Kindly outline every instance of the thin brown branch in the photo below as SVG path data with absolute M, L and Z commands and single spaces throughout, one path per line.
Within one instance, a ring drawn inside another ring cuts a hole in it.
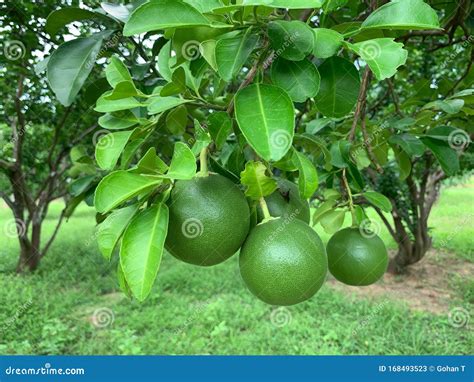
M 353 141 L 355 137 L 355 133 L 361 114 L 365 109 L 367 98 L 368 87 L 370 83 L 371 73 L 370 69 L 367 65 L 364 72 L 360 89 L 353 121 L 352 127 L 349 134 L 349 141 Z

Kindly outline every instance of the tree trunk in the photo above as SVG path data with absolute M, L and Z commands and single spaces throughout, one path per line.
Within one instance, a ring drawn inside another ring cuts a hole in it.
M 38 250 L 32 246 L 29 241 L 20 241 L 20 254 L 16 270 L 18 273 L 22 273 L 26 271 L 33 271 L 37 269 L 39 265 L 40 259 L 40 254 Z

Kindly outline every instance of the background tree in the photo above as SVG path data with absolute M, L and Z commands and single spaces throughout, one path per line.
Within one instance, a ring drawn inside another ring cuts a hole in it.
M 73 103 L 65 106 L 57 102 L 44 74 L 44 57 L 59 44 L 74 36 L 68 32 L 58 37 L 53 29 L 45 30 L 45 21 L 49 13 L 57 6 L 57 2 L 49 1 L 35 2 L 13 2 L 1 4 L 0 24 L 2 53 L 0 57 L 0 85 L 3 96 L 0 111 L 3 120 L 0 124 L 1 132 L 0 171 L 1 186 L 0 195 L 12 212 L 14 218 L 3 229 L 2 234 L 18 235 L 20 250 L 17 271 L 34 270 L 51 245 L 65 217 L 69 216 L 78 202 L 84 198 L 89 187 L 96 175 L 87 168 L 87 161 L 78 163 L 71 172 L 71 148 L 83 142 L 83 148 L 75 147 L 72 158 L 81 162 L 81 150 L 85 152 L 92 147 L 93 132 L 97 127 L 97 121 L 91 106 L 95 101 L 94 95 L 97 91 L 96 74 L 92 75 L 82 96 Z M 50 237 L 42 236 L 42 226 L 51 202 L 59 198 L 65 198 L 67 206 L 58 219 L 56 228 Z M 89 172 L 88 184 L 81 181 L 71 184 L 71 179 Z M 78 29 L 74 28 L 73 34 L 91 29 L 84 25 Z

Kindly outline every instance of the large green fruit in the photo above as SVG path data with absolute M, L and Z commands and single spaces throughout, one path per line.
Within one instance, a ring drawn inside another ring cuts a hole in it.
M 327 245 L 329 270 L 334 277 L 341 282 L 349 285 L 358 286 L 366 286 L 374 283 L 382 277 L 386 270 L 388 265 L 388 257 L 387 250 L 382 240 L 376 235 L 372 237 L 363 236 L 358 228 L 347 228 L 338 232 L 332 236 Z
M 258 225 L 251 231 L 240 252 L 240 271 L 243 279 L 250 291 L 264 302 L 274 305 L 293 305 L 304 301 L 312 297 L 320 288 L 325 280 L 327 272 L 327 260 L 323 243 L 317 233 L 305 223 L 297 219 L 289 220 L 278 218 Z
M 300 197 L 298 187 L 292 182 L 281 178 L 278 182 L 278 189 L 273 193 L 265 198 L 265 200 L 269 209 L 271 216 L 276 217 L 291 218 L 295 217 L 309 224 L 310 220 L 310 210 L 309 203 Z M 264 217 L 261 208 L 257 206 L 258 221 L 262 221 Z
M 169 204 L 169 228 L 165 245 L 167 250 L 177 258 L 188 263 L 205 266 L 215 265 L 224 261 L 238 251 L 247 236 L 249 229 L 249 207 L 243 194 L 236 185 L 226 178 L 220 175 L 210 175 L 205 177 L 196 177 L 191 180 L 185 180 L 177 181 L 171 193 Z

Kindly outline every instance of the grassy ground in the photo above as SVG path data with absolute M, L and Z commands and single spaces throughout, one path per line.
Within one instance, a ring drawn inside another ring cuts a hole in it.
M 240 279 L 236 257 L 216 267 L 199 268 L 180 263 L 169 255 L 165 256 L 151 297 L 143 304 L 127 300 L 118 291 L 115 279 L 116 263 L 108 264 L 99 256 L 94 239 L 93 210 L 83 206 L 61 230 L 57 240 L 36 274 L 19 277 L 12 273 L 16 262 L 17 246 L 13 238 L 2 239 L 0 253 L 0 354 L 265 354 L 468 354 L 472 349 L 472 330 L 469 325 L 457 329 L 448 318 L 449 310 L 441 314 L 415 311 L 388 296 L 367 298 L 351 295 L 327 285 L 310 301 L 293 307 L 277 309 L 260 302 L 248 292 Z M 436 247 L 455 257 L 472 260 L 474 245 L 473 211 L 474 185 L 472 181 L 469 185 L 444 190 L 430 220 Z M 473 297 L 473 284 L 460 281 L 451 302 L 451 307 L 466 307 Z M 49 234 L 61 206 L 57 205 L 52 211 L 44 233 Z M 7 210 L 0 207 L 0 228 L 11 218 Z M 381 235 L 393 247 L 386 232 Z

